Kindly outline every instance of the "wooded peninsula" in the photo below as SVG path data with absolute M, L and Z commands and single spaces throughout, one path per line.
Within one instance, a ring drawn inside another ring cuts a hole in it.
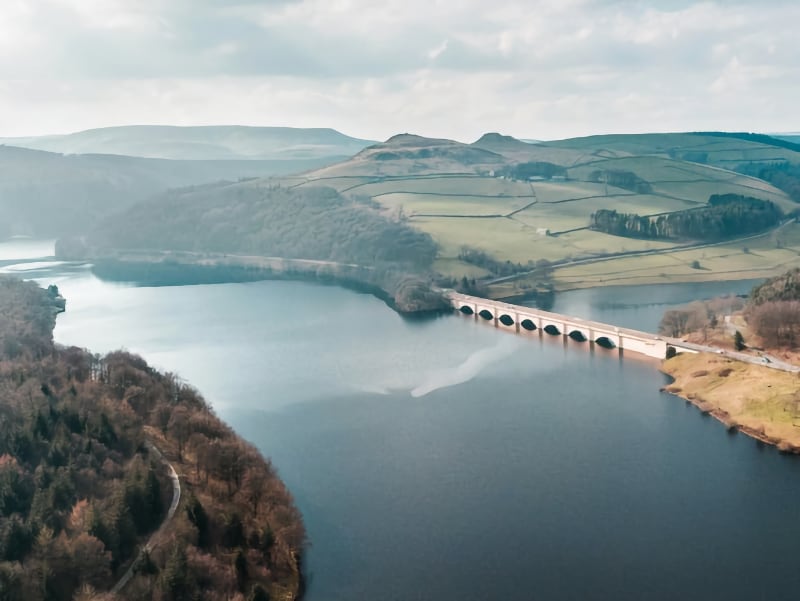
M 65 305 L 54 285 L 45 291 L 33 283 L 5 277 L 0 279 L 0 387 L 3 399 L 0 418 L 0 600 L 79 601 L 122 599 L 237 601 L 293 600 L 302 592 L 301 561 L 306 542 L 304 526 L 292 498 L 268 460 L 221 421 L 198 392 L 175 375 L 158 373 L 139 357 L 120 350 L 101 357 L 79 348 L 54 345 L 52 335 L 56 315 Z

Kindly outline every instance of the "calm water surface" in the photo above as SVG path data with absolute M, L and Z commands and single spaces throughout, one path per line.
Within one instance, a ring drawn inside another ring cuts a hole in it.
M 665 380 L 654 364 L 556 339 L 514 336 L 457 315 L 424 322 L 405 322 L 375 298 L 332 287 L 285 282 L 143 289 L 99 282 L 84 269 L 44 264 L 22 274 L 58 284 L 68 299 L 67 312 L 57 318 L 56 341 L 102 352 L 123 346 L 144 355 L 155 366 L 175 371 L 197 386 L 236 430 L 273 458 L 304 514 L 312 544 L 308 559 L 309 601 L 396 600 L 552 600 L 797 599 L 800 589 L 797 543 L 800 536 L 800 463 L 724 429 L 680 400 L 657 392 Z M 628 290 L 621 306 L 614 290 L 563 294 L 554 308 L 587 318 L 605 318 L 611 309 L 630 326 L 653 330 L 662 310 L 645 307 L 717 289 L 691 285 Z

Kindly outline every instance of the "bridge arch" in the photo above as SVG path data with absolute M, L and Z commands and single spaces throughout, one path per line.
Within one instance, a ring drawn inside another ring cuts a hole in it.
M 595 342 L 600 347 L 608 349 L 613 349 L 618 346 L 609 338 L 605 336 L 601 336 L 596 339 Z
M 569 332 L 568 336 L 573 340 L 577 342 L 586 342 L 589 340 L 585 334 L 580 330 L 576 329 Z
M 544 331 L 553 336 L 569 337 L 579 341 L 588 341 L 601 348 L 622 350 L 647 356 L 660 358 L 678 351 L 693 352 L 679 345 L 671 344 L 655 335 L 630 329 L 625 329 L 612 325 L 508 303 L 459 293 L 452 291 L 446 291 L 446 296 L 454 309 L 465 315 L 478 317 L 496 327 L 519 333 Z

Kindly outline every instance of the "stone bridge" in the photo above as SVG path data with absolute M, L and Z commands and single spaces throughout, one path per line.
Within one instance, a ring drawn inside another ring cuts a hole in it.
M 653 358 L 664 359 L 667 355 L 668 346 L 674 348 L 676 352 L 697 352 L 693 349 L 682 346 L 680 341 L 644 332 L 559 314 L 528 307 L 448 291 L 446 295 L 454 309 L 477 320 L 485 321 L 500 329 L 504 329 L 521 334 L 534 333 L 568 337 L 577 342 L 586 342 L 606 348 L 638 353 Z

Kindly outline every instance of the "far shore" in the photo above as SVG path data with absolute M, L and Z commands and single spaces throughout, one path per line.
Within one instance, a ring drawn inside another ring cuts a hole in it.
M 421 280 L 416 281 L 413 276 L 380 271 L 370 267 L 325 261 L 204 253 L 156 252 L 119 253 L 108 257 L 83 257 L 79 259 L 93 264 L 92 272 L 99 277 L 108 281 L 131 282 L 152 286 L 168 286 L 233 283 L 273 280 L 297 280 L 337 286 L 374 296 L 404 317 L 421 317 L 438 314 L 450 308 L 437 293 Z

